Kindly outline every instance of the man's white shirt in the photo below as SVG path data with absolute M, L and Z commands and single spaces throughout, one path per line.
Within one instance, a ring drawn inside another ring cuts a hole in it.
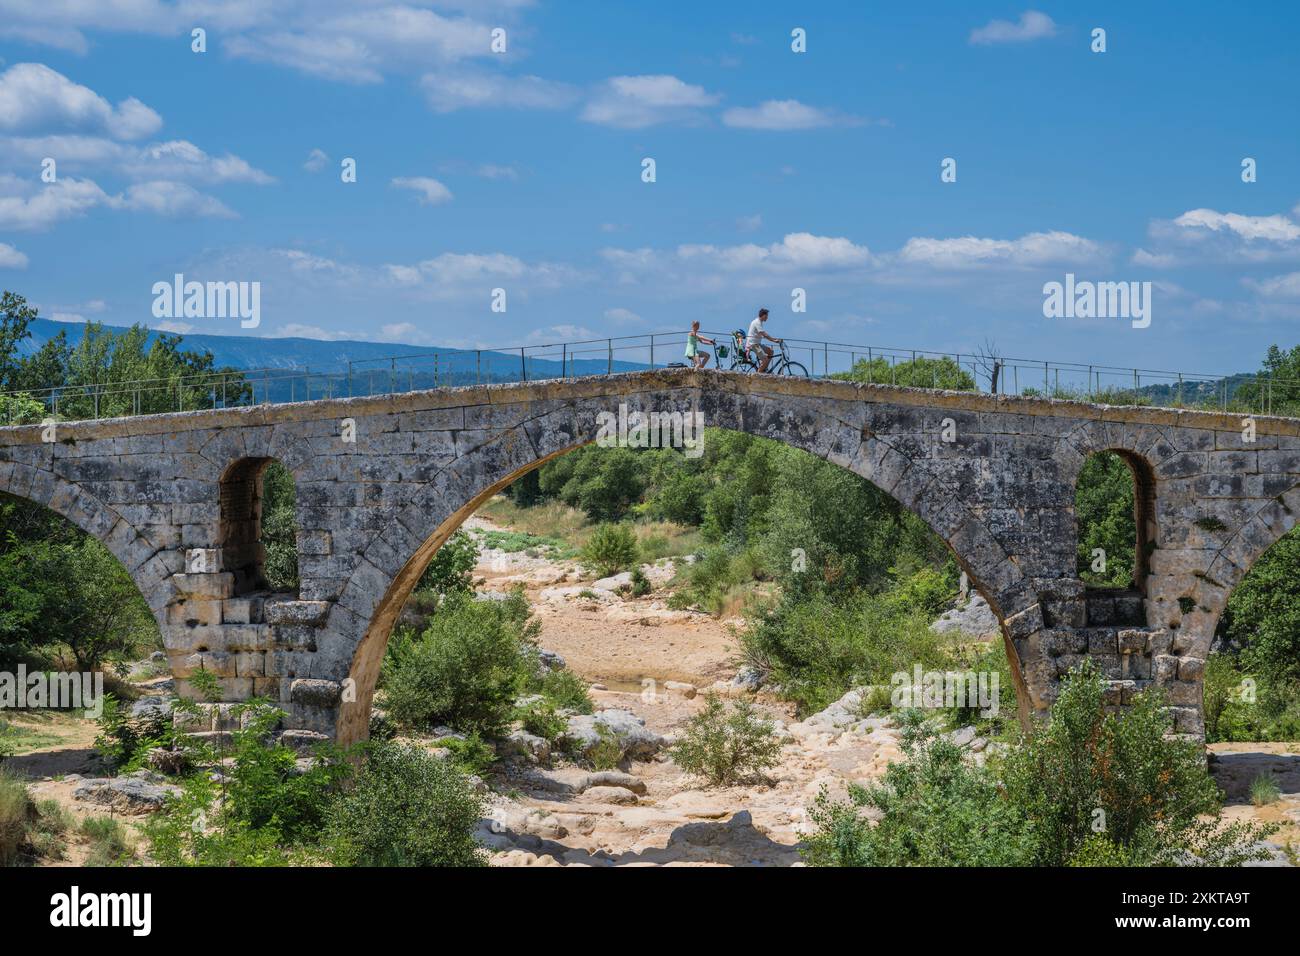
M 746 341 L 746 349 L 752 349 L 759 345 L 760 341 L 760 335 L 764 327 L 761 319 L 756 317 L 750 324 Z

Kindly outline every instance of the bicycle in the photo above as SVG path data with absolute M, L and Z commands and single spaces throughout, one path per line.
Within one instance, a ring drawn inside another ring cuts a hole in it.
M 768 366 L 767 373 L 782 375 L 797 375 L 808 378 L 809 374 L 804 365 L 789 358 L 787 344 L 782 340 L 777 343 L 780 349 L 779 355 L 774 355 Z M 757 371 L 757 366 L 753 365 L 754 370 Z

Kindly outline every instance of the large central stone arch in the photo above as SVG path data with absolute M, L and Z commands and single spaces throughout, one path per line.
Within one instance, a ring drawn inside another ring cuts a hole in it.
M 958 460 L 943 440 L 943 415 L 919 424 L 918 438 L 906 441 L 874 433 L 867 407 L 857 401 L 832 401 L 804 395 L 780 396 L 655 385 L 615 393 L 615 404 L 608 395 L 562 402 L 537 415 L 528 407 L 505 405 L 495 412 L 479 444 L 466 447 L 363 553 L 361 573 L 352 579 L 339 600 L 340 609 L 362 609 L 384 587 L 363 632 L 357 637 L 360 616 L 340 615 L 349 630 L 333 634 L 345 650 L 355 640 L 347 681 L 351 694 L 341 702 L 337 737 L 344 742 L 363 737 L 379 669 L 391 630 L 405 602 L 439 547 L 491 496 L 545 462 L 596 440 L 600 414 L 617 412 L 619 403 L 631 413 L 692 415 L 699 411 L 705 424 L 780 441 L 841 466 L 866 479 L 923 519 L 954 552 L 963 569 L 1002 621 L 1020 615 L 1035 598 L 1023 587 L 1020 567 L 961 499 L 958 477 L 932 463 Z M 1020 678 L 1013 646 L 1007 642 L 1016 678 Z M 1020 691 L 1024 712 L 1028 714 L 1029 699 Z

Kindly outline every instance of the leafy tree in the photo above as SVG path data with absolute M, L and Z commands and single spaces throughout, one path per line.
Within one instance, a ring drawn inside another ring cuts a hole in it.
M 147 605 L 123 567 L 103 545 L 61 522 L 68 529 L 52 536 L 23 541 L 11 530 L 0 548 L 0 653 L 15 659 L 43 649 L 67 647 L 80 670 L 95 669 L 108 656 L 132 653 L 158 643 L 157 626 Z M 0 503 L 0 516 L 26 509 Z
M 1090 456 L 1083 465 L 1076 485 L 1075 508 L 1078 531 L 1077 559 L 1080 576 L 1088 583 L 1105 586 L 1124 587 L 1132 584 L 1135 564 L 1136 527 L 1134 498 L 1135 488 L 1133 473 L 1122 457 L 1112 452 L 1101 452 Z M 1099 573 L 1092 571 L 1094 550 L 1099 548 L 1105 552 L 1105 572 Z
M 278 591 L 295 591 L 298 586 L 298 558 L 296 536 L 296 490 L 292 475 L 279 461 L 272 460 L 262 473 L 262 499 L 261 542 L 265 550 L 264 574 L 271 588 Z
M 431 592 L 441 599 L 452 594 L 472 592 L 473 586 L 473 571 L 477 565 L 479 550 L 473 537 L 462 530 L 457 530 L 440 548 L 425 570 L 416 589 L 421 592 Z
M 27 305 L 24 297 L 7 290 L 0 296 L 0 391 L 10 391 L 25 387 L 18 379 L 22 365 L 17 346 L 30 335 L 29 326 L 38 316 L 37 310 Z
M 635 533 L 630 525 L 606 523 L 597 527 L 582 550 L 582 559 L 602 576 L 606 576 L 616 574 L 634 565 L 638 558 L 638 548 Z
M 1292 683 L 1300 680 L 1300 534 L 1293 530 L 1278 540 L 1259 559 L 1231 595 L 1219 627 L 1219 634 L 1243 649 L 1242 656 L 1248 668 L 1274 683 Z
M 1244 383 L 1237 388 L 1233 398 L 1248 407 L 1261 410 L 1271 408 L 1272 413 L 1280 415 L 1300 415 L 1300 344 L 1286 351 L 1275 345 L 1271 345 L 1266 354 L 1257 380 Z

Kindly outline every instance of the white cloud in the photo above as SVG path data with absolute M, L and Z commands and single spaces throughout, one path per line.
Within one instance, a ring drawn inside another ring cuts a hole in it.
M 94 181 L 65 178 L 38 189 L 15 177 L 0 177 L 0 229 L 25 230 L 47 229 L 59 221 L 80 216 L 96 206 L 111 204 L 111 199 Z
M 490 25 L 465 17 L 447 17 L 432 11 L 396 4 L 362 9 L 338 0 L 329 3 L 307 2 L 267 5 L 267 21 L 228 37 L 224 45 L 232 56 L 273 63 L 325 79 L 358 84 L 381 83 L 386 73 L 417 69 L 433 62 L 450 63 L 469 57 L 490 55 Z
M 298 249 L 272 249 L 269 253 L 275 257 L 287 261 L 292 272 L 304 275 L 326 275 L 344 278 L 353 278 L 361 273 L 356 267 L 344 264 L 332 259 L 320 256 Z
M 427 69 L 431 61 L 448 64 L 469 57 L 490 56 L 490 29 L 514 20 L 513 2 L 487 5 L 493 21 L 489 23 L 475 18 L 484 5 L 412 0 L 356 4 L 353 0 L 285 0 L 212 3 L 208 0 L 146 0 L 30 2 L 8 0 L 0 34 L 83 54 L 89 47 L 84 31 L 133 33 L 172 38 L 186 36 L 196 23 L 207 28 L 210 38 L 220 34 L 222 51 L 235 57 L 273 63 L 308 74 L 349 83 L 376 83 L 389 73 Z M 472 15 L 435 12 L 429 6 L 470 8 Z
M 1169 253 L 1157 253 L 1151 252 L 1144 248 L 1138 248 L 1131 257 L 1132 264 L 1152 268 L 1172 268 L 1178 264 L 1177 257 Z
M 672 75 L 615 76 L 601 85 L 582 110 L 581 118 L 588 122 L 620 128 L 637 129 L 672 121 L 699 121 L 702 117 L 699 109 L 716 104 L 720 99 L 719 95 L 707 93 L 701 86 L 689 84 Z
M 726 110 L 722 115 L 722 122 L 729 127 L 773 131 L 802 130 L 839 125 L 854 125 L 862 122 L 857 118 L 839 115 L 832 111 L 810 106 L 793 99 L 783 100 L 768 100 L 755 107 L 739 107 Z
M 450 190 L 441 182 L 430 177 L 398 177 L 391 180 L 391 184 L 396 187 L 411 190 L 419 194 L 419 202 L 423 205 L 435 205 L 451 201 L 453 196 Z
M 124 198 L 113 202 L 129 210 L 144 211 L 171 218 L 237 218 L 237 214 L 215 198 L 199 192 L 187 184 L 167 181 L 153 181 L 130 185 Z
M 1174 224 L 1185 229 L 1216 232 L 1227 231 L 1247 240 L 1262 240 L 1282 242 L 1292 242 L 1300 239 L 1300 225 L 1282 215 L 1262 216 L 1247 216 L 1234 213 L 1221 213 L 1214 210 L 1201 208 L 1189 211 L 1176 218 Z
M 1157 261 L 1166 266 L 1219 261 L 1260 262 L 1300 259 L 1300 223 L 1283 214 L 1256 216 L 1200 208 L 1190 210 L 1171 220 L 1153 219 L 1147 228 L 1155 248 L 1142 257 L 1144 262 L 1155 265 Z
M 1054 231 L 1031 233 L 1014 240 L 991 239 L 972 236 L 945 239 L 925 238 L 910 238 L 896 257 L 902 263 L 938 269 L 962 270 L 989 265 L 1025 267 L 1059 263 L 1071 265 L 1097 261 L 1103 257 L 1104 251 L 1098 243 L 1066 232 Z
M 603 317 L 607 320 L 619 324 L 633 324 L 641 322 L 641 316 L 627 308 L 619 307 L 604 310 Z
M 445 113 L 467 108 L 533 109 L 564 109 L 575 103 L 579 95 L 576 88 L 564 83 L 549 81 L 530 75 L 518 76 L 464 70 L 453 73 L 449 71 L 424 74 L 420 80 L 420 86 L 430 107 L 436 112 Z
M 430 341 L 428 334 L 413 323 L 406 322 L 384 324 L 380 329 L 379 341 L 393 342 L 407 344 L 422 344 Z
M 1266 298 L 1300 298 L 1300 272 L 1293 272 L 1288 274 L 1280 275 L 1261 280 L 1245 280 L 1246 284 Z
M 122 164 L 123 170 L 129 176 L 201 181 L 215 183 L 237 182 L 266 185 L 275 182 L 273 177 L 253 167 L 246 160 L 229 153 L 219 157 L 211 156 L 185 139 L 152 144 L 138 151 L 137 155 Z
M 189 334 L 195 331 L 195 326 L 189 323 L 165 320 L 151 324 L 151 328 L 156 331 L 177 334 Z
M 12 245 L 0 243 L 0 268 L 7 269 L 25 269 L 29 263 L 28 257 Z
M 78 217 L 97 207 L 127 211 L 141 211 L 169 217 L 207 217 L 232 218 L 236 214 L 219 201 L 185 184 L 171 181 L 151 181 L 131 185 L 124 194 L 110 195 L 92 180 L 64 177 L 51 184 L 35 187 L 15 177 L 0 176 L 0 228 L 19 230 L 45 230 L 62 220 Z
M 477 167 L 475 174 L 483 178 L 494 180 L 505 179 L 515 181 L 519 180 L 519 173 L 513 166 L 490 164 L 483 164 Z
M 968 38 L 971 45 L 990 45 L 1008 43 L 1025 42 L 1055 36 L 1058 28 L 1051 17 L 1041 12 L 1031 10 L 1023 13 L 1018 22 L 994 19 L 984 26 L 973 30 Z
M 278 338 L 305 338 L 324 341 L 335 341 L 359 338 L 356 334 L 345 331 L 337 331 L 327 330 L 319 326 L 295 323 L 290 323 L 279 327 L 271 337 Z
M 317 148 L 312 149 L 303 165 L 304 169 L 313 173 L 321 171 L 329 162 L 329 156 L 322 150 Z
M 787 234 L 780 242 L 764 246 L 749 244 L 725 247 L 685 244 L 677 248 L 677 259 L 723 269 L 760 269 L 769 271 L 837 269 L 866 266 L 872 259 L 867 246 L 858 245 L 845 238 L 815 236 L 807 232 Z
M 738 230 L 745 232 L 753 232 L 758 230 L 762 225 L 762 218 L 761 214 L 754 214 L 754 215 L 738 217 L 736 221 L 736 226 Z
M 383 274 L 393 283 L 401 287 L 420 288 L 442 295 L 452 295 L 469 287 L 508 280 L 554 288 L 576 280 L 578 273 L 567 265 L 545 263 L 529 264 L 514 256 L 502 253 L 477 254 L 445 253 L 436 257 L 411 264 L 390 264 L 383 267 Z
M 568 324 L 560 324 L 534 330 L 526 338 L 527 344 L 557 344 L 582 340 L 589 340 L 597 337 L 596 333 L 583 326 Z
M 103 133 L 115 139 L 133 140 L 150 135 L 162 126 L 162 119 L 157 113 L 133 97 L 121 101 L 116 107 L 87 87 L 77 84 L 45 65 L 36 63 L 19 63 L 0 74 L 0 129 L 13 132 L 71 130 Z
M 8 163 L 12 168 L 39 165 L 45 157 L 56 158 L 59 176 L 68 172 L 109 172 L 133 180 L 186 180 L 213 184 L 238 182 L 265 185 L 275 182 L 274 178 L 235 155 L 212 156 L 188 141 L 177 140 L 141 146 L 119 143 L 106 138 L 71 135 L 51 135 L 36 137 L 0 137 L 0 164 Z

